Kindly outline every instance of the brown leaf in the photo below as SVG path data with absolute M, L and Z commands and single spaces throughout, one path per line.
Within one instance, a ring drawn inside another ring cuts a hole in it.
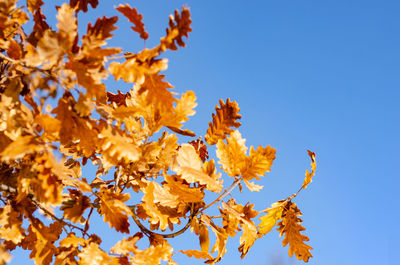
M 9 45 L 7 51 L 7 55 L 11 58 L 17 60 L 21 59 L 22 53 L 20 45 L 14 40 L 10 40 Z
M 209 123 L 209 127 L 206 134 L 205 139 L 208 144 L 213 145 L 217 143 L 221 138 L 221 140 L 225 139 L 227 135 L 235 131 L 229 127 L 233 127 L 237 128 L 242 124 L 235 120 L 241 119 L 241 115 L 237 113 L 240 111 L 238 104 L 234 101 L 230 102 L 230 99 L 228 98 L 225 104 L 221 99 L 219 102 L 221 107 L 216 106 L 216 114 L 212 114 L 213 121 Z
M 201 139 L 200 137 L 199 139 L 195 140 L 189 142 L 189 144 L 193 145 L 196 151 L 199 155 L 203 163 L 209 158 L 207 147 Z
M 180 47 L 185 47 L 185 44 L 182 39 L 184 37 L 188 38 L 188 33 L 192 31 L 191 26 L 190 28 L 191 22 L 190 13 L 189 8 L 183 7 L 180 14 L 178 10 L 175 10 L 174 16 L 171 15 L 169 21 L 169 28 L 166 29 L 167 35 L 161 39 L 161 51 L 165 51 L 165 49 L 177 50 L 177 45 L 182 46 Z
M 142 21 L 143 16 L 137 12 L 136 8 L 133 8 L 128 5 L 130 4 L 127 4 L 123 5 L 119 5 L 116 9 L 120 12 L 126 17 L 127 17 L 129 21 L 135 25 L 135 26 L 130 28 L 136 32 L 139 33 L 141 38 L 145 40 L 148 39 L 149 35 L 148 34 L 145 30 L 144 25 Z
M 81 10 L 86 13 L 88 11 L 88 7 L 89 3 L 92 7 L 92 8 L 96 8 L 98 4 L 98 0 L 70 0 L 70 5 L 71 7 L 75 7 L 77 8 L 76 12 L 78 12 Z
M 27 7 L 29 11 L 33 14 L 34 12 L 35 11 L 39 9 L 44 3 L 42 0 L 27 0 Z

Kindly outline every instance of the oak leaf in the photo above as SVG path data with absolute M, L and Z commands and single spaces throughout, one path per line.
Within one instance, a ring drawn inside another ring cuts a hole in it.
M 293 254 L 296 254 L 296 258 L 303 261 L 308 262 L 309 258 L 312 257 L 310 250 L 312 247 L 304 243 L 304 241 L 309 241 L 309 238 L 306 236 L 300 233 L 306 229 L 300 224 L 302 221 L 298 216 L 302 215 L 300 211 L 297 207 L 295 203 L 289 202 L 288 203 L 282 213 L 282 221 L 279 222 L 277 230 L 280 232 L 280 236 L 285 235 L 285 237 L 282 242 L 282 245 L 285 246 L 289 243 L 289 256 L 293 256 Z
M 221 138 L 221 140 L 225 139 L 227 135 L 235 131 L 229 127 L 239 128 L 241 124 L 235 120 L 241 119 L 241 115 L 238 113 L 240 109 L 235 101 L 230 102 L 230 99 L 228 98 L 225 104 L 221 99 L 219 102 L 221 107 L 215 106 L 216 114 L 212 114 L 213 121 L 209 123 L 209 127 L 206 134 L 205 139 L 208 144 L 213 145 L 217 143 Z
M 219 164 L 221 164 L 223 170 L 230 176 L 237 176 L 241 174 L 246 162 L 246 156 L 247 148 L 245 144 L 246 140 L 242 138 L 240 132 L 236 130 L 231 133 L 229 138 L 226 139 L 227 143 L 226 144 L 220 139 L 217 144 L 217 149 L 216 153 L 219 159 L 220 159 Z
M 131 210 L 125 203 L 130 197 L 129 193 L 123 194 L 117 194 L 105 188 L 101 188 L 100 193 L 99 191 L 98 196 L 101 200 L 99 211 L 104 217 L 104 221 L 108 223 L 111 227 L 115 228 L 117 232 L 129 233 L 129 224 L 128 217 L 132 214 Z
M 189 183 L 195 183 L 197 182 L 202 185 L 206 185 L 207 189 L 211 191 L 219 193 L 223 187 L 220 181 L 218 181 L 203 172 L 202 167 L 202 163 L 200 158 L 193 146 L 189 144 L 182 144 L 180 149 L 179 149 L 177 158 L 177 162 L 179 166 L 173 168 L 173 170 L 179 174 Z
M 70 204 L 65 204 L 59 209 L 64 211 L 63 216 L 68 219 L 74 222 L 74 223 L 81 222 L 83 213 L 90 205 L 90 200 L 87 196 L 83 195 L 82 194 L 79 190 L 75 190 L 69 189 L 70 197 Z
M 88 7 L 89 3 L 92 7 L 92 8 L 96 8 L 98 4 L 98 0 L 70 0 L 70 5 L 77 8 L 77 11 L 75 12 L 79 12 L 81 10 L 86 13 L 88 11 Z
M 82 265 L 101 265 L 105 264 L 112 265 L 120 265 L 120 264 L 117 257 L 113 257 L 108 255 L 107 253 L 100 249 L 98 244 L 92 242 L 82 249 L 82 251 L 77 255 L 80 259 L 79 264 Z
M 275 158 L 276 149 L 269 146 L 265 147 L 259 146 L 256 150 L 252 147 L 250 148 L 249 157 L 246 158 L 246 164 L 244 168 L 241 173 L 244 179 L 248 181 L 254 178 L 260 180 L 259 176 L 264 176 L 266 172 L 269 172 L 273 162 Z
M 282 201 L 278 201 L 280 202 L 273 203 L 269 209 L 266 209 L 268 215 L 263 216 L 258 219 L 262 222 L 257 226 L 259 227 L 259 231 L 258 232 L 264 235 L 270 232 L 272 229 L 276 224 L 282 217 L 282 213 L 284 208 L 284 204 Z
M 140 37 L 145 40 L 148 39 L 149 35 L 148 34 L 145 30 L 144 25 L 142 21 L 143 16 L 137 12 L 136 8 L 133 8 L 128 5 L 130 4 L 127 4 L 123 5 L 119 5 L 116 9 L 120 12 L 126 17 L 127 17 L 129 21 L 135 25 L 134 27 L 131 27 L 131 29 L 140 34 Z
M 185 47 L 185 43 L 183 41 L 182 37 L 188 37 L 188 33 L 192 31 L 191 26 L 190 28 L 191 23 L 190 12 L 189 10 L 190 9 L 183 7 L 180 14 L 178 10 L 175 10 L 174 15 L 170 15 L 169 24 L 169 28 L 166 29 L 167 35 L 161 39 L 161 50 L 165 52 L 165 49 L 177 50 L 177 45 L 182 46 L 180 47 Z

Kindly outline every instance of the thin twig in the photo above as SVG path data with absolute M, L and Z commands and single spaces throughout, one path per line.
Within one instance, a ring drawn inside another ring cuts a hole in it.
M 231 185 L 231 186 L 226 189 L 225 190 L 224 192 L 220 194 L 220 196 L 216 198 L 213 202 L 206 206 L 197 213 L 201 213 L 208 208 L 222 199 L 226 196 L 230 194 L 234 188 L 238 185 L 241 179 L 242 178 L 237 178 Z
M 89 236 L 84 229 L 81 228 L 65 221 L 64 220 L 59 218 L 45 208 L 38 202 L 33 198 L 31 200 L 34 205 L 35 205 L 43 211 L 53 219 L 62 223 L 72 228 L 80 230 L 83 234 L 84 235 Z

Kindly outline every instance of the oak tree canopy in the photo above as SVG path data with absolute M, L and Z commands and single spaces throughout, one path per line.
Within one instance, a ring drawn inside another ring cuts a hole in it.
M 238 234 L 238 250 L 244 259 L 256 240 L 262 238 L 275 227 L 283 238 L 283 246 L 289 245 L 289 255 L 308 262 L 312 247 L 306 244 L 308 237 L 302 234 L 301 213 L 293 199 L 310 184 L 316 168 L 315 154 L 310 151 L 311 167 L 296 193 L 274 203 L 269 208 L 258 210 L 250 201 L 242 205 L 229 195 L 236 188 L 243 192 L 262 192 L 262 186 L 256 182 L 272 168 L 276 150 L 270 146 L 247 147 L 239 130 L 241 117 L 238 103 L 229 99 L 219 101 L 205 134 L 200 137 L 183 125 L 195 113 L 196 97 L 192 90 L 178 95 L 162 73 L 167 69 L 168 61 L 162 57 L 165 51 L 183 48 L 191 30 L 191 14 L 187 7 L 175 11 L 169 18 L 165 34 L 157 46 L 139 51 L 124 50 L 118 47 L 109 47 L 107 43 L 113 36 L 119 19 L 127 19 L 131 24 L 132 33 L 145 40 L 150 37 L 145 28 L 142 15 L 128 4 L 117 6 L 114 17 L 100 17 L 88 24 L 86 32 L 78 34 L 78 14 L 97 7 L 99 0 L 72 0 L 57 7 L 57 25 L 49 25 L 42 10 L 43 0 L 27 0 L 25 5 L 13 0 L 3 0 L 0 6 L 0 265 L 8 262 L 14 249 L 24 248 L 36 264 L 140 264 L 147 265 L 160 264 L 163 259 L 170 265 L 176 264 L 173 256 L 182 254 L 214 264 L 221 260 L 226 252 L 226 241 Z M 90 219 L 95 215 L 100 215 L 110 228 L 120 233 L 121 239 L 110 249 L 101 248 L 102 234 L 94 229 Z M 174 249 L 167 239 L 191 232 L 198 238 L 198 247 L 194 249 Z M 130 89 L 123 92 L 107 87 L 104 81 L 109 77 L 124 81 Z M 97 169 L 93 176 L 82 174 L 82 169 L 92 163 Z M 217 162 L 209 157 L 208 148 L 215 144 Z M 148 240 L 148 248 L 138 248 L 137 241 Z

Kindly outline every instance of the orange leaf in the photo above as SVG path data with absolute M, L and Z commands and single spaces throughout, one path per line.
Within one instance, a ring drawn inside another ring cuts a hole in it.
M 141 38 L 145 40 L 148 39 L 149 35 L 148 34 L 145 30 L 144 25 L 142 21 L 143 16 L 137 12 L 136 8 L 131 8 L 128 3 L 124 5 L 119 5 L 116 9 L 120 12 L 126 17 L 127 17 L 129 21 L 135 25 L 135 26 L 130 28 L 136 32 L 139 33 Z
M 309 238 L 306 236 L 301 234 L 300 232 L 305 230 L 305 228 L 299 224 L 303 221 L 298 217 L 302 215 L 300 211 L 297 207 L 295 203 L 289 202 L 284 209 L 282 213 L 282 221 L 279 222 L 277 230 L 280 232 L 280 236 L 285 235 L 285 237 L 282 242 L 283 246 L 289 245 L 289 256 L 293 256 L 293 254 L 296 254 L 297 259 L 307 262 L 312 255 L 310 252 L 311 246 L 307 245 L 302 241 L 309 241 Z
M 128 216 L 133 214 L 130 209 L 124 202 L 130 199 L 130 194 L 117 194 L 105 188 L 101 188 L 101 189 L 98 195 L 101 201 L 99 211 L 104 217 L 104 221 L 109 223 L 110 226 L 116 229 L 116 231 L 125 233 L 129 233 L 129 227 Z
M 182 176 L 183 179 L 190 183 L 194 183 L 197 182 L 202 185 L 206 185 L 208 190 L 219 193 L 223 187 L 221 181 L 218 181 L 210 177 L 210 176 L 203 172 L 202 167 L 202 163 L 200 158 L 193 146 L 189 144 L 182 144 L 180 150 L 179 148 L 177 160 L 179 167 L 175 167 L 173 170 Z
M 207 252 L 196 250 L 190 250 L 182 251 L 184 250 L 179 250 L 179 252 L 180 252 L 187 255 L 189 257 L 193 257 L 193 256 L 197 259 L 205 259 L 205 260 L 209 259 L 213 259 L 213 257 Z

